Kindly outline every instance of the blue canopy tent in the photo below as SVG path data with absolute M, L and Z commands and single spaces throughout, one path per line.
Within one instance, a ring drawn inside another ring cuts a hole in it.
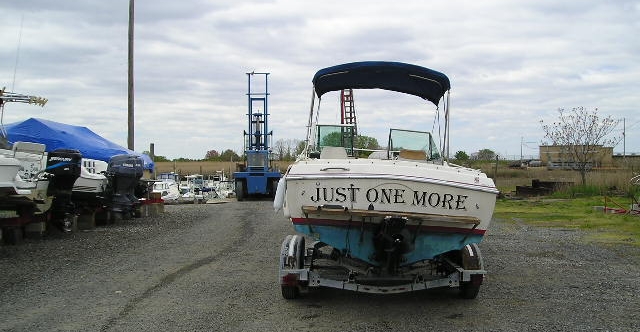
M 135 152 L 114 143 L 98 135 L 86 127 L 70 125 L 42 119 L 31 118 L 24 121 L 5 125 L 5 129 L 7 133 L 7 138 L 10 143 L 21 141 L 41 143 L 46 145 L 46 151 L 49 152 L 59 149 L 74 149 L 79 150 L 84 158 L 100 160 L 108 162 L 112 156 L 122 154 L 131 154 L 139 156 L 144 160 L 144 169 L 152 171 L 154 167 L 154 163 L 148 155 Z

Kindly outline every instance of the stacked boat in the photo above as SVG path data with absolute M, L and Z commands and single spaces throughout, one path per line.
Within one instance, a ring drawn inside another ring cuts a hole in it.
M 126 219 L 134 215 L 139 203 L 136 193 L 139 188 L 139 181 L 143 174 L 143 161 L 138 155 L 114 155 L 108 162 L 85 158 L 80 151 L 72 148 L 59 148 L 47 152 L 47 146 L 41 142 L 17 141 L 10 145 L 4 126 L 0 123 L 0 221 L 1 237 L 5 243 L 12 244 L 17 243 L 23 237 L 25 232 L 43 235 L 49 224 L 66 233 L 71 232 L 80 215 L 88 215 L 94 218 L 96 214 L 103 214 L 107 221 Z M 47 99 L 7 92 L 0 90 L 0 111 L 4 112 L 4 105 L 9 102 L 22 102 L 44 106 Z

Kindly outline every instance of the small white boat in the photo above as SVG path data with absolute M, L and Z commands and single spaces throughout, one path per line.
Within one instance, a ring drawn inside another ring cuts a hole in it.
M 321 96 L 328 92 L 349 89 L 382 89 L 413 95 L 443 107 L 445 120 L 449 119 L 448 100 L 449 80 L 446 75 L 424 67 L 394 62 L 357 62 L 322 69 L 313 77 L 314 93 L 308 125 L 307 146 L 296 162 L 291 165 L 279 183 L 274 205 L 276 209 L 282 209 L 293 225 L 294 229 L 315 241 L 312 247 L 306 249 L 304 236 L 289 234 L 282 243 L 280 261 L 280 280 L 283 298 L 294 298 L 306 287 L 329 287 L 381 294 L 403 292 L 443 286 L 460 287 L 463 297 L 472 298 L 476 296 L 484 275 L 482 260 L 477 244 L 481 242 L 491 220 L 498 191 L 492 180 L 480 171 L 450 164 L 443 157 L 429 131 L 390 128 L 386 150 L 377 153 L 378 158 L 359 158 L 355 147 L 355 127 L 347 124 L 318 124 Z M 448 149 L 448 123 L 445 124 L 442 152 Z M 319 266 L 332 265 L 328 273 Z M 431 121 L 424 121 L 423 127 L 431 127 Z M 317 94 L 319 106 L 313 110 Z
M 227 198 L 235 192 L 235 188 L 234 181 L 229 180 L 222 169 L 221 171 L 215 171 L 215 173 L 209 176 L 205 182 L 205 186 L 204 190 L 207 195 L 208 199 L 217 199 L 215 198 L 223 199 Z
M 161 193 L 161 199 L 167 202 L 172 202 L 178 200 L 180 197 L 180 192 L 178 186 L 179 185 L 175 183 L 161 182 L 156 182 L 153 184 L 152 193 Z
M 182 203 L 204 203 L 208 198 L 208 193 L 204 192 L 204 187 L 205 183 L 203 175 L 198 174 L 194 174 L 185 176 L 185 180 L 181 181 L 179 187 L 181 197 L 180 195 L 179 201 Z
M 153 192 L 160 193 L 161 197 L 164 201 L 169 203 L 176 202 L 181 198 L 180 183 L 180 177 L 178 173 L 172 172 L 168 172 L 166 173 L 160 173 L 157 177 L 157 181 L 160 181 L 154 183 Z

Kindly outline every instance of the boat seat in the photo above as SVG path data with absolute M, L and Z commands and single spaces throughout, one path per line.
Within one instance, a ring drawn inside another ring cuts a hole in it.
M 422 150 L 413 150 L 403 149 L 399 151 L 398 159 L 405 160 L 416 160 L 425 161 L 426 159 L 426 152 Z
M 348 156 L 345 148 L 343 147 L 342 147 L 324 146 L 320 154 L 320 159 L 347 159 Z

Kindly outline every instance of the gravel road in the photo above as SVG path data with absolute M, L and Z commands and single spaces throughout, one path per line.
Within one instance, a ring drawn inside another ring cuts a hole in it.
M 406 294 L 384 295 L 362 294 L 330 289 L 313 290 L 298 300 L 283 300 L 277 282 L 277 262 L 280 245 L 285 235 L 292 233 L 291 224 L 279 213 L 275 213 L 268 201 L 248 201 L 222 204 L 168 205 L 161 217 L 135 219 L 66 236 L 54 236 L 41 240 L 29 240 L 17 246 L 0 246 L 0 331 L 424 331 L 428 330 L 467 331 L 640 331 L 640 249 L 620 246 L 604 246 L 586 243 L 580 231 L 529 226 L 517 221 L 494 220 L 481 248 L 489 275 L 476 300 L 462 300 L 453 289 L 440 289 Z

